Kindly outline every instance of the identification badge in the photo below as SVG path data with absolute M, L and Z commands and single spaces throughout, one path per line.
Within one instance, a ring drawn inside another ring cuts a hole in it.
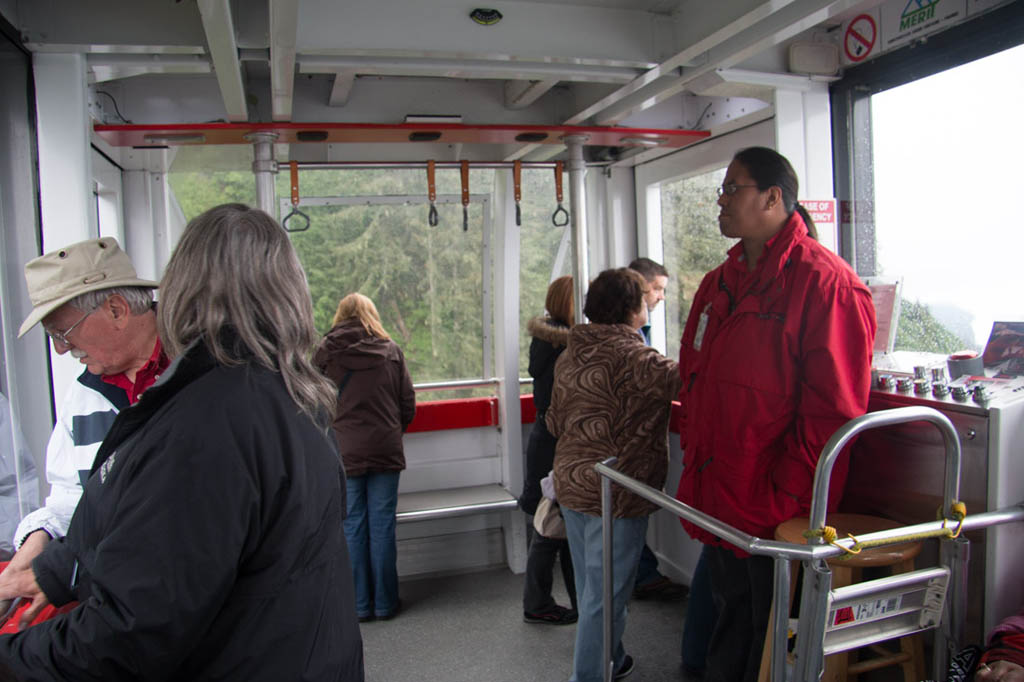
M 693 343 L 693 348 L 697 351 L 701 350 L 703 338 L 706 331 L 709 318 L 708 311 L 712 306 L 709 302 L 700 316 Z

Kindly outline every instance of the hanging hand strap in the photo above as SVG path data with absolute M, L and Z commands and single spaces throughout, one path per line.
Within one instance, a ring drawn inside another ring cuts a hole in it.
M 436 197 L 435 166 L 435 160 L 427 160 L 427 173 L 428 195 L 430 206 L 428 217 L 428 224 L 433 227 L 438 225 L 439 218 L 435 203 Z
M 307 230 L 310 225 L 310 217 L 298 209 L 300 201 L 299 194 L 298 165 L 296 161 L 290 161 L 290 168 L 291 199 L 292 209 L 290 213 L 282 220 L 281 224 L 286 232 L 298 232 Z M 288 223 L 297 217 L 305 222 L 296 227 L 290 227 Z
M 569 213 L 562 207 L 563 195 L 563 161 L 555 161 L 555 181 L 557 208 L 552 215 L 552 221 L 555 227 L 565 227 L 569 222 Z M 560 222 L 560 215 L 562 219 Z
M 520 203 L 522 194 L 521 191 L 521 180 L 522 162 L 519 160 L 515 160 L 513 164 L 513 175 L 516 225 L 521 226 L 521 210 Z
M 468 230 L 468 206 L 470 201 L 469 178 L 469 162 L 464 160 L 460 163 L 461 185 L 461 198 L 463 209 L 463 226 L 464 232 Z

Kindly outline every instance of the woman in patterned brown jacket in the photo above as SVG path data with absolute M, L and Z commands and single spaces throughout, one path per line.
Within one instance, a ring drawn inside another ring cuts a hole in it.
M 640 274 L 626 268 L 604 271 L 591 283 L 584 310 L 591 323 L 572 326 L 567 347 L 557 361 L 552 401 L 545 418 L 549 431 L 558 438 L 554 464 L 556 494 L 563 513 L 574 567 L 579 614 L 571 682 L 599 682 L 602 678 L 602 552 L 600 478 L 592 466 L 608 457 L 618 457 L 617 469 L 655 488 L 664 487 L 668 461 L 667 434 L 671 400 L 677 396 L 681 382 L 677 364 L 646 345 L 637 330 L 646 323 L 647 309 L 642 297 L 648 285 Z M 625 625 L 625 607 L 633 588 L 638 559 L 645 540 L 648 517 L 657 507 L 620 487 L 613 491 L 613 567 L 614 579 L 613 650 L 616 680 L 632 672 L 633 658 L 625 654 L 621 641 Z

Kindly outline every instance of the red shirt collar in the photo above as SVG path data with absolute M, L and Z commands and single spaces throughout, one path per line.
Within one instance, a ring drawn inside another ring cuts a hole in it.
M 137 402 L 142 393 L 152 385 L 166 369 L 170 363 L 169 358 L 163 353 L 162 346 L 159 338 L 157 338 L 153 352 L 147 362 L 136 373 L 135 381 L 133 383 L 124 372 L 111 375 L 104 375 L 100 378 L 105 382 L 117 386 L 125 390 L 131 404 Z
M 785 237 L 790 244 L 798 238 L 809 233 L 798 211 L 794 211 L 781 230 L 767 240 L 758 263 L 755 265 L 754 271 L 759 270 L 769 258 L 774 258 L 773 247 Z M 741 239 L 727 251 L 727 260 L 732 268 L 739 270 L 745 274 L 749 273 Z

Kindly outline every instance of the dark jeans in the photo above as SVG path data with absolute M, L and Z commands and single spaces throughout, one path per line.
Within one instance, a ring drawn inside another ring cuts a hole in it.
M 542 613 L 550 610 L 557 604 L 552 596 L 553 573 L 556 557 L 560 562 L 562 575 L 573 609 L 577 609 L 577 599 L 574 574 L 568 540 L 547 538 L 538 534 L 531 527 L 529 531 L 531 538 L 529 545 L 523 596 L 523 608 L 525 612 Z
M 712 595 L 707 556 L 708 547 L 704 546 L 695 568 L 690 588 L 682 637 L 681 654 L 684 668 L 692 672 L 700 672 L 706 668 L 708 651 L 717 616 Z
M 656 556 L 646 543 L 645 543 L 642 549 L 638 564 L 637 573 L 635 584 L 639 587 L 650 584 L 663 577 L 658 570 L 658 561 Z
M 730 550 L 722 547 L 706 546 L 706 555 L 714 603 L 718 615 L 708 651 L 705 682 L 757 682 L 764 641 L 768 627 L 773 591 L 773 565 L 771 557 L 753 556 L 740 559 Z
M 344 521 L 344 530 L 349 550 L 355 590 L 357 615 L 364 618 L 373 615 L 384 617 L 392 615 L 398 607 L 397 551 L 396 546 L 396 507 L 400 472 L 392 471 L 348 477 L 346 481 L 347 503 L 347 515 Z

